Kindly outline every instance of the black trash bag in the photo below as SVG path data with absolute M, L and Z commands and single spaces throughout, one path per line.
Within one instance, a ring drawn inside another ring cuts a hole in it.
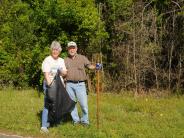
M 63 122 L 63 118 L 66 118 L 66 115 L 70 115 L 69 114 L 73 109 L 75 106 L 76 102 L 71 99 L 68 94 L 64 86 L 63 85 L 62 81 L 61 81 L 59 73 L 57 73 L 51 85 L 52 86 L 47 86 L 46 95 L 45 107 L 47 108 L 49 112 L 48 113 L 48 122 L 50 122 L 51 126 L 57 125 L 61 123 L 62 120 Z

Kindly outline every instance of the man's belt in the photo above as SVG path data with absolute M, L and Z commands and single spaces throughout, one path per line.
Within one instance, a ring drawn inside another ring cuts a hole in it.
M 72 83 L 81 83 L 85 81 L 77 81 L 67 80 L 67 82 Z

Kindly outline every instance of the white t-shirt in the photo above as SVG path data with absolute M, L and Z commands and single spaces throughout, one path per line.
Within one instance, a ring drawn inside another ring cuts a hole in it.
M 58 70 L 66 70 L 66 65 L 65 67 L 64 59 L 63 59 L 59 57 L 58 59 L 55 59 L 51 56 L 49 56 L 45 58 L 42 64 L 42 70 L 44 73 L 47 72 L 49 73 L 49 77 L 50 77 L 51 81 L 51 83 Z M 44 81 L 44 86 L 46 85 L 46 81 Z M 61 80 L 63 83 L 63 79 L 61 76 Z

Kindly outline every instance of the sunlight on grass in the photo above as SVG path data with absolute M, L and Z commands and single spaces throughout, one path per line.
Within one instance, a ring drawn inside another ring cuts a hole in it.
M 63 137 L 70 138 L 74 137 L 87 138 L 85 137 L 96 138 L 96 137 L 103 138 L 109 137 L 118 138 L 148 138 L 165 137 L 170 138 L 175 137 L 180 138 L 184 137 L 184 96 L 176 97 L 172 96 L 170 97 L 158 98 L 151 96 L 134 98 L 134 97 L 130 95 L 114 94 L 101 94 L 100 99 L 100 128 L 101 129 L 97 130 L 96 123 L 96 96 L 94 93 L 90 93 L 88 97 L 89 99 L 90 127 L 76 126 L 72 125 L 71 121 L 62 124 L 56 127 L 49 128 L 50 133 L 48 135 L 40 134 L 40 117 L 43 106 L 43 94 L 39 95 L 37 91 L 33 90 L 26 90 L 18 91 L 10 89 L 11 90 L 6 90 L 0 91 L 0 100 L 1 104 L 0 109 L 0 132 L 3 132 L 25 136 L 38 137 L 54 137 L 58 138 Z

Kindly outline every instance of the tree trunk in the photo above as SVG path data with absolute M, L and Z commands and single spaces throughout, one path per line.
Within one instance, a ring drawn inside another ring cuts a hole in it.
M 158 91 L 159 88 L 158 75 L 157 71 L 156 60 L 153 49 L 152 48 L 153 57 L 154 67 L 154 71 L 156 84 L 156 88 Z M 157 45 L 157 26 L 156 22 L 157 18 L 155 14 L 154 19 L 154 24 L 155 28 L 154 26 L 155 30 L 154 33 L 154 37 L 155 45 Z
M 136 39 L 135 41 L 136 37 L 135 39 L 136 35 L 135 30 L 136 30 L 135 23 L 134 19 L 135 21 L 135 16 L 134 5 L 133 7 L 133 27 L 134 25 L 133 30 L 133 64 L 134 76 L 135 90 L 135 95 L 139 94 L 137 92 L 137 78 L 136 63 Z
M 178 76 L 177 89 L 176 87 L 177 93 L 179 91 L 181 82 L 181 77 L 182 67 L 181 58 L 181 54 L 179 57 L 179 69 Z
M 171 46 L 171 48 L 169 56 L 169 72 L 168 76 L 169 86 L 168 87 L 170 91 L 171 88 L 171 70 L 172 58 L 174 46 L 174 39 L 172 39 Z M 175 13 L 174 13 L 172 26 L 173 28 L 173 32 L 172 32 L 174 36 L 175 24 Z

